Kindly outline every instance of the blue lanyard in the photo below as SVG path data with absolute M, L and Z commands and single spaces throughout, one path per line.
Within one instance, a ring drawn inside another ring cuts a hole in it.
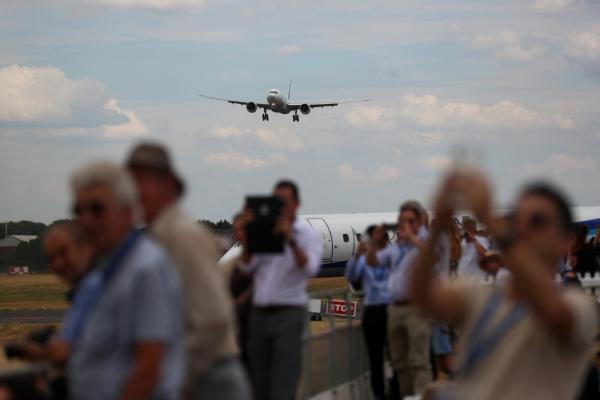
M 105 290 L 107 285 L 133 247 L 141 233 L 141 230 L 133 230 L 128 235 L 126 239 L 109 260 L 106 267 L 101 271 L 92 271 L 82 281 L 76 293 L 73 303 L 66 316 L 62 336 L 67 341 L 72 343 L 77 339 L 83 328 L 93 308 L 100 299 Z
M 515 305 L 504 319 L 491 331 L 485 336 L 483 330 L 490 322 L 500 305 L 501 298 L 498 292 L 494 291 L 482 312 L 480 317 L 476 322 L 472 330 L 466 346 L 466 357 L 458 369 L 458 374 L 463 376 L 471 373 L 480 361 L 488 355 L 508 332 L 519 322 L 525 317 L 527 310 L 522 304 Z

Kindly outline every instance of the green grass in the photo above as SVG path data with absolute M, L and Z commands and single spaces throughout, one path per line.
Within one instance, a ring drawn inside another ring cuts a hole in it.
M 0 275 L 0 310 L 32 310 L 55 309 L 66 309 L 67 303 L 65 299 L 66 285 L 61 282 L 56 276 L 48 274 L 40 274 L 36 275 L 26 275 L 18 276 Z

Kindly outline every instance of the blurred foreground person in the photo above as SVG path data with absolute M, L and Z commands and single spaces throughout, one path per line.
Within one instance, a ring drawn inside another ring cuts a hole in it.
M 276 232 L 285 238 L 284 251 L 280 254 L 252 254 L 245 242 L 243 246 L 242 262 L 245 269 L 254 273 L 253 307 L 250 320 L 249 356 L 256 400 L 290 400 L 295 398 L 298 382 L 301 374 L 303 345 L 302 341 L 308 296 L 306 292 L 307 280 L 318 273 L 323 249 L 320 237 L 313 231 L 309 225 L 296 219 L 300 201 L 299 191 L 295 183 L 285 180 L 277 183 L 272 194 L 279 198 L 283 204 L 276 228 Z M 245 227 L 254 217 L 247 209 L 242 216 Z
M 125 171 L 110 163 L 99 162 L 87 165 L 76 171 L 71 180 L 74 199 L 73 211 L 82 230 L 92 249 L 95 262 L 92 269 L 80 283 L 71 308 L 67 312 L 61 338 L 68 346 L 69 356 L 67 368 L 70 399 L 178 399 L 183 371 L 183 324 L 179 280 L 171 262 L 160 246 L 134 227 L 136 220 L 137 200 L 134 183 Z
M 149 231 L 165 248 L 174 261 L 182 281 L 185 319 L 185 339 L 187 363 L 184 393 L 194 399 L 221 399 L 226 400 L 249 399 L 250 392 L 244 372 L 237 358 L 233 321 L 233 306 L 217 267 L 218 251 L 215 239 L 207 230 L 184 214 L 179 205 L 179 201 L 184 191 L 183 182 L 174 170 L 167 150 L 161 144 L 143 143 L 133 148 L 126 165 L 136 181 L 145 221 L 149 224 Z
M 387 337 L 387 309 L 390 298 L 388 283 L 390 269 L 386 267 L 372 267 L 366 264 L 365 255 L 368 248 L 372 246 L 378 251 L 384 249 L 389 243 L 389 237 L 387 233 L 380 237 L 380 241 L 370 240 L 368 245 L 361 241 L 353 258 L 348 261 L 345 272 L 346 278 L 350 284 L 361 283 L 364 293 L 362 327 L 369 357 L 371 388 L 375 400 L 383 400 L 385 396 L 385 386 L 384 367 L 385 351 L 388 346 Z M 367 229 L 367 233 L 371 239 L 372 234 L 376 227 L 372 226 Z
M 430 339 L 431 329 L 430 322 L 414 304 L 409 291 L 409 279 L 414 262 L 422 242 L 427 237 L 427 231 L 423 225 L 423 208 L 417 201 L 407 201 L 401 205 L 398 220 L 397 240 L 381 251 L 373 245 L 366 254 L 366 261 L 372 268 L 390 268 L 389 284 L 391 301 L 388 310 L 388 339 L 393 367 L 398 377 L 399 389 L 403 397 L 421 394 L 432 378 L 432 374 L 430 362 Z M 373 241 L 379 243 L 386 232 L 384 227 L 378 227 L 373 233 Z
M 598 328 L 595 301 L 578 292 L 568 290 L 562 291 L 552 282 L 556 267 L 572 241 L 572 220 L 568 204 L 559 192 L 549 186 L 538 184 L 530 185 L 522 191 L 514 207 L 514 220 L 509 224 L 491 216 L 491 192 L 485 179 L 475 174 L 451 174 L 443 184 L 435 203 L 436 216 L 441 223 L 434 228 L 418 260 L 411 282 L 411 292 L 414 300 L 436 317 L 460 328 L 463 340 L 457 363 L 457 385 L 442 397 L 453 399 L 573 399 L 581 385 L 593 340 Z M 503 287 L 490 287 L 486 285 L 454 286 L 433 279 L 434 249 L 445 227 L 449 226 L 454 211 L 453 206 L 468 207 L 491 231 L 502 250 L 505 264 L 512 274 L 512 279 Z M 461 198 L 466 204 L 456 205 L 448 200 Z

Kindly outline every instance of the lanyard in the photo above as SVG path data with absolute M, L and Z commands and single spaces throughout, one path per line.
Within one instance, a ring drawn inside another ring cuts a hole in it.
M 118 269 L 122 262 L 133 247 L 141 233 L 141 230 L 132 230 L 128 235 L 126 239 L 107 262 L 107 266 L 101 271 L 92 271 L 83 279 L 75 295 L 73 303 L 66 316 L 62 336 L 67 341 L 73 343 L 82 331 L 83 327 L 93 308 L 102 296 L 108 284 Z
M 494 291 L 482 312 L 480 317 L 476 322 L 471 332 L 466 350 L 466 357 L 458 369 L 460 375 L 467 375 L 473 371 L 477 364 L 489 354 L 509 331 L 519 322 L 525 317 L 527 309 L 521 304 L 515 305 L 511 310 L 508 315 L 501 320 L 487 335 L 484 335 L 484 329 L 490 322 L 500 305 L 501 298 L 498 292 Z

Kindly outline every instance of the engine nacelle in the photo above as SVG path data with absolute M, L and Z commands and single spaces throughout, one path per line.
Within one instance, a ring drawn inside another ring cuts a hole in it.
M 257 107 L 256 103 L 252 102 L 248 102 L 250 103 L 247 103 L 246 108 L 249 113 L 255 113 L 257 111 Z
M 300 109 L 301 113 L 305 115 L 310 113 L 311 109 L 309 105 L 307 104 L 302 104 L 300 107 Z

